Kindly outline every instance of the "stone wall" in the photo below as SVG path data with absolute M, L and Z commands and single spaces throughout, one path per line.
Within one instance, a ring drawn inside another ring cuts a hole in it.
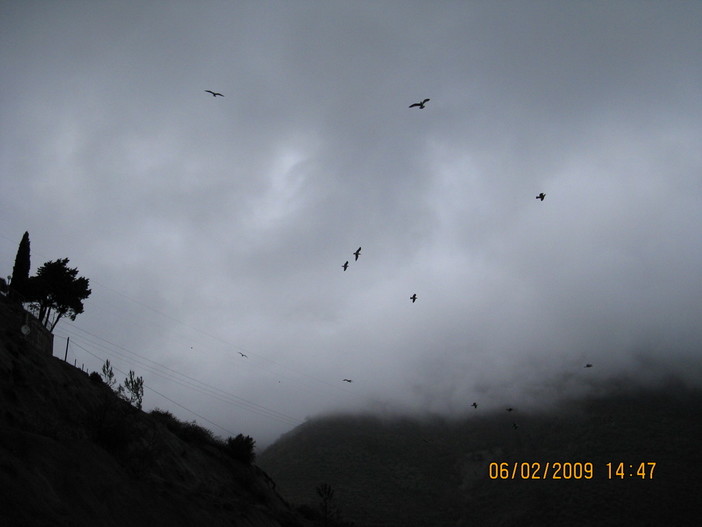
M 44 327 L 35 316 L 25 310 L 20 306 L 11 302 L 4 296 L 0 296 L 0 335 L 19 335 L 34 349 L 38 352 L 49 356 L 53 356 L 53 334 Z

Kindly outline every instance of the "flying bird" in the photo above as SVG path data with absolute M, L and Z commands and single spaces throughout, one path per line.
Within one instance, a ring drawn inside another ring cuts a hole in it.
M 416 303 L 415 302 L 417 298 L 417 296 L 415 292 L 410 298 L 412 301 L 412 303 Z
M 243 354 L 245 353 L 239 352 L 238 352 L 241 356 L 243 358 L 248 358 L 247 355 Z
M 473 402 L 471 406 L 473 406 L 476 410 L 478 406 L 477 402 Z
M 518 425 L 516 423 L 512 423 L 514 424 L 512 425 L 515 430 L 518 429 Z
M 342 382 L 352 383 L 353 381 L 350 379 L 345 378 L 341 380 L 343 381 Z
M 355 261 L 357 261 L 361 253 L 361 247 L 360 247 L 353 253 L 355 256 Z
M 512 412 L 513 410 L 513 408 L 509 407 L 505 409 L 507 410 L 505 411 Z
M 223 94 L 216 92 L 215 92 L 211 90 L 205 90 L 205 92 L 212 94 L 213 97 L 215 97 L 219 96 L 224 97 Z
M 591 368 L 592 366 L 593 365 L 589 363 L 584 366 L 586 368 Z
M 425 108 L 425 104 L 431 99 L 427 98 L 422 101 L 415 103 L 411 104 L 409 107 L 409 108 L 418 107 L 419 109 L 423 109 Z
M 349 265 L 349 263 L 347 260 L 342 266 L 344 271 L 346 271 Z
M 535 199 L 541 199 L 539 200 L 543 201 L 546 195 L 544 194 L 546 193 L 541 193 L 535 197 L 537 198 Z

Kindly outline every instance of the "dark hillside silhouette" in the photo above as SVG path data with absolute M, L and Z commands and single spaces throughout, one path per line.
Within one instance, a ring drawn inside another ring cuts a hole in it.
M 606 395 L 572 402 L 553 412 L 536 415 L 520 409 L 517 423 L 505 410 L 472 412 L 462 419 L 383 419 L 370 416 L 333 416 L 311 420 L 287 434 L 259 455 L 259 464 L 275 478 L 282 492 L 297 504 L 314 504 L 313 487 L 320 481 L 328 482 L 336 491 L 335 498 L 349 519 L 359 527 L 420 525 L 424 527 L 514 525 L 694 525 L 702 515 L 697 478 L 702 462 L 702 422 L 698 417 L 702 394 L 673 381 L 652 389 L 609 389 Z M 591 462 L 595 471 L 593 479 L 490 479 L 490 463 L 506 463 L 509 468 L 515 462 Z M 607 463 L 625 463 L 625 479 L 608 478 Z M 643 479 L 635 474 L 640 463 L 656 462 L 653 479 Z
M 64 526 L 151 527 L 234 526 L 249 527 L 311 527 L 311 523 L 296 514 L 276 491 L 274 481 L 253 463 L 253 439 L 241 434 L 227 443 L 194 423 L 183 423 L 167 412 L 144 413 L 120 397 L 94 371 L 91 376 L 51 355 L 51 347 L 37 346 L 20 332 L 26 312 L 4 296 L 0 296 L 0 471 L 0 524 L 4 527 Z

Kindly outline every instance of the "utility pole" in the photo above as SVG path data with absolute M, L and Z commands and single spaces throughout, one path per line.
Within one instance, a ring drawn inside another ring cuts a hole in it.
M 66 349 L 65 351 L 64 362 L 66 362 L 67 358 L 68 349 L 69 347 L 70 337 L 71 336 L 67 337 Z

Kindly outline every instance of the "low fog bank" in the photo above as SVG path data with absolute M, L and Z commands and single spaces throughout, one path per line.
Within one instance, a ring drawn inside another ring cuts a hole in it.
M 497 391 L 485 393 L 483 397 L 466 400 L 463 408 L 436 410 L 412 408 L 408 406 L 377 401 L 364 408 L 353 410 L 330 410 L 306 418 L 305 422 L 290 433 L 295 433 L 311 423 L 332 420 L 354 421 L 377 420 L 390 424 L 402 421 L 419 425 L 448 425 L 473 418 L 488 419 L 503 416 L 510 422 L 530 417 L 559 419 L 564 416 L 578 416 L 594 406 L 600 407 L 624 401 L 654 402 L 663 400 L 684 405 L 691 401 L 698 401 L 702 394 L 702 366 L 699 361 L 684 372 L 642 354 L 640 361 L 643 368 L 638 374 L 624 374 L 586 379 L 581 375 L 565 374 L 549 383 L 525 387 L 522 393 L 512 391 L 514 398 L 501 397 Z M 270 444 L 261 445 L 263 451 Z M 477 404 L 477 408 L 472 406 L 473 401 Z

